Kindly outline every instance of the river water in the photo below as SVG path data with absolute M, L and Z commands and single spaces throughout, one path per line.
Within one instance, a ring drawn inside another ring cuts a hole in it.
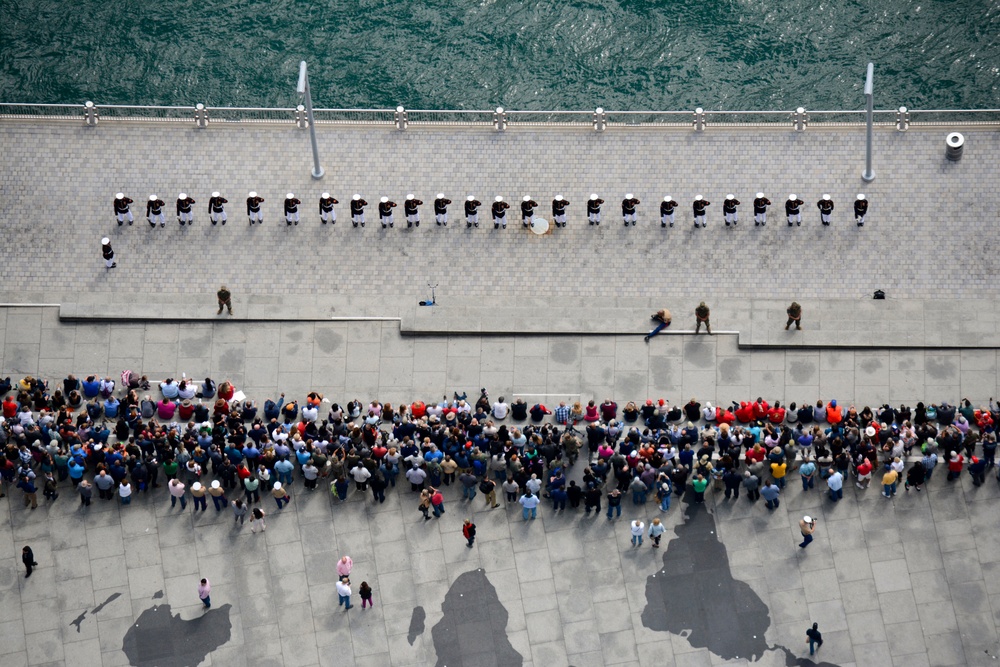
M 1000 0 L 683 0 L 654 2 L 641 0 L 511 2 L 506 0 L 425 0 L 417 3 L 382 0 L 0 0 L 0 101 L 188 105 L 200 102 L 213 106 L 292 106 L 298 102 L 295 90 L 299 60 L 308 60 L 315 107 L 495 108 L 530 109 L 688 110 L 700 105 L 708 109 L 861 109 L 866 62 L 876 62 L 876 108 L 1000 108 Z

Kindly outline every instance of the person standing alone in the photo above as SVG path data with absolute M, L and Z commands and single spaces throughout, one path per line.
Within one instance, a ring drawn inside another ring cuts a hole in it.
M 696 318 L 696 334 L 698 334 L 703 323 L 705 325 L 707 333 L 711 336 L 710 315 L 710 309 L 703 300 L 696 308 L 695 312 Z
M 799 523 L 800 531 L 803 537 L 803 541 L 798 546 L 804 549 L 813 541 L 813 534 L 815 531 L 816 525 L 816 521 L 806 514 Z
M 469 519 L 465 519 L 463 526 L 463 536 L 467 541 L 467 548 L 473 548 L 476 535 L 476 525 Z
M 198 587 L 198 595 L 204 606 L 204 610 L 210 609 L 211 605 L 210 595 L 211 589 L 211 584 L 207 578 L 202 578 Z
M 115 268 L 117 265 L 114 259 L 115 255 L 110 242 L 109 238 L 106 237 L 101 239 L 102 245 L 102 255 L 105 261 L 106 268 Z
M 30 577 L 34 567 L 39 564 L 34 560 L 33 552 L 30 546 L 24 546 L 22 550 L 22 561 L 26 568 L 25 578 Z
M 818 623 L 813 623 L 811 628 L 806 631 L 807 640 L 806 640 L 810 647 L 810 655 L 814 655 L 815 651 L 822 647 L 823 641 L 821 632 L 818 629 Z
M 219 308 L 217 314 L 221 314 L 224 307 L 228 308 L 229 315 L 233 315 L 231 299 L 231 294 L 225 285 L 222 285 L 218 291 L 217 296 Z
M 785 330 L 788 330 L 793 323 L 795 324 L 797 330 L 801 330 L 801 322 L 802 310 L 800 305 L 796 302 L 792 302 L 790 306 L 785 310 L 788 318 L 786 322 Z

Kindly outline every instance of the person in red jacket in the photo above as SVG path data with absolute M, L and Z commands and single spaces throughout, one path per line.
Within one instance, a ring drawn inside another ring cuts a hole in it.
M 753 404 L 744 401 L 740 403 L 740 407 L 735 412 L 735 417 L 742 423 L 748 423 L 754 419 Z
M 476 534 L 476 525 L 469 519 L 465 519 L 463 526 L 463 536 L 467 541 L 466 547 L 473 548 Z
M 420 419 L 426 416 L 426 406 L 424 402 L 420 401 L 416 401 L 411 404 L 411 415 L 416 419 Z
M 731 425 L 736 421 L 736 416 L 730 408 L 725 410 L 719 406 L 716 410 L 716 420 L 720 425 L 725 424 Z
M 828 423 L 835 426 L 841 422 L 843 417 L 842 412 L 842 408 L 838 405 L 835 399 L 829 402 L 826 409 L 826 414 Z
M 957 452 L 953 452 L 948 462 L 948 473 L 947 478 L 949 482 L 960 477 L 963 469 L 964 457 Z
M 769 404 L 760 397 L 756 401 L 753 405 L 753 418 L 756 420 L 761 420 L 765 419 L 770 408 Z
M 786 409 L 780 406 L 780 401 L 776 401 L 773 407 L 767 412 L 767 417 L 770 422 L 774 424 L 780 424 L 784 421 L 786 414 Z

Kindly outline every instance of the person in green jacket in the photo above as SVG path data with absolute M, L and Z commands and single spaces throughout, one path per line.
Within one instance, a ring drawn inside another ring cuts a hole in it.
M 168 460 L 163 463 L 163 470 L 167 477 L 168 481 L 177 477 L 177 474 L 179 467 L 178 463 L 174 460 Z

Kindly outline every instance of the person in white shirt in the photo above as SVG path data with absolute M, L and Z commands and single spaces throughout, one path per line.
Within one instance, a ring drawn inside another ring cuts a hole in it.
M 350 472 L 356 483 L 357 490 L 362 491 L 367 490 L 368 481 L 371 477 L 371 473 L 362 465 L 359 462 Z
M 529 514 L 531 519 L 535 519 L 537 515 L 537 507 L 539 503 L 539 498 L 530 491 L 527 491 L 518 501 L 522 506 L 522 516 L 525 521 L 529 519 Z
M 716 409 L 712 406 L 711 402 L 706 402 L 706 403 L 702 410 L 702 414 L 705 421 L 716 421 Z
M 302 421 L 307 422 L 315 422 L 318 417 L 318 408 L 314 406 L 310 407 L 308 404 L 301 409 L 301 415 Z
M 344 606 L 345 611 L 352 607 L 350 600 L 352 593 L 350 586 L 349 587 L 350 581 L 347 577 L 345 577 L 336 583 L 336 587 L 339 598 L 338 606 Z
M 494 403 L 492 411 L 494 418 L 501 420 L 505 419 L 509 412 L 509 405 L 504 401 L 504 397 L 501 396 L 498 401 Z
M 641 520 L 637 519 L 631 522 L 631 542 L 633 547 L 639 547 L 642 545 L 645 528 L 645 524 Z

